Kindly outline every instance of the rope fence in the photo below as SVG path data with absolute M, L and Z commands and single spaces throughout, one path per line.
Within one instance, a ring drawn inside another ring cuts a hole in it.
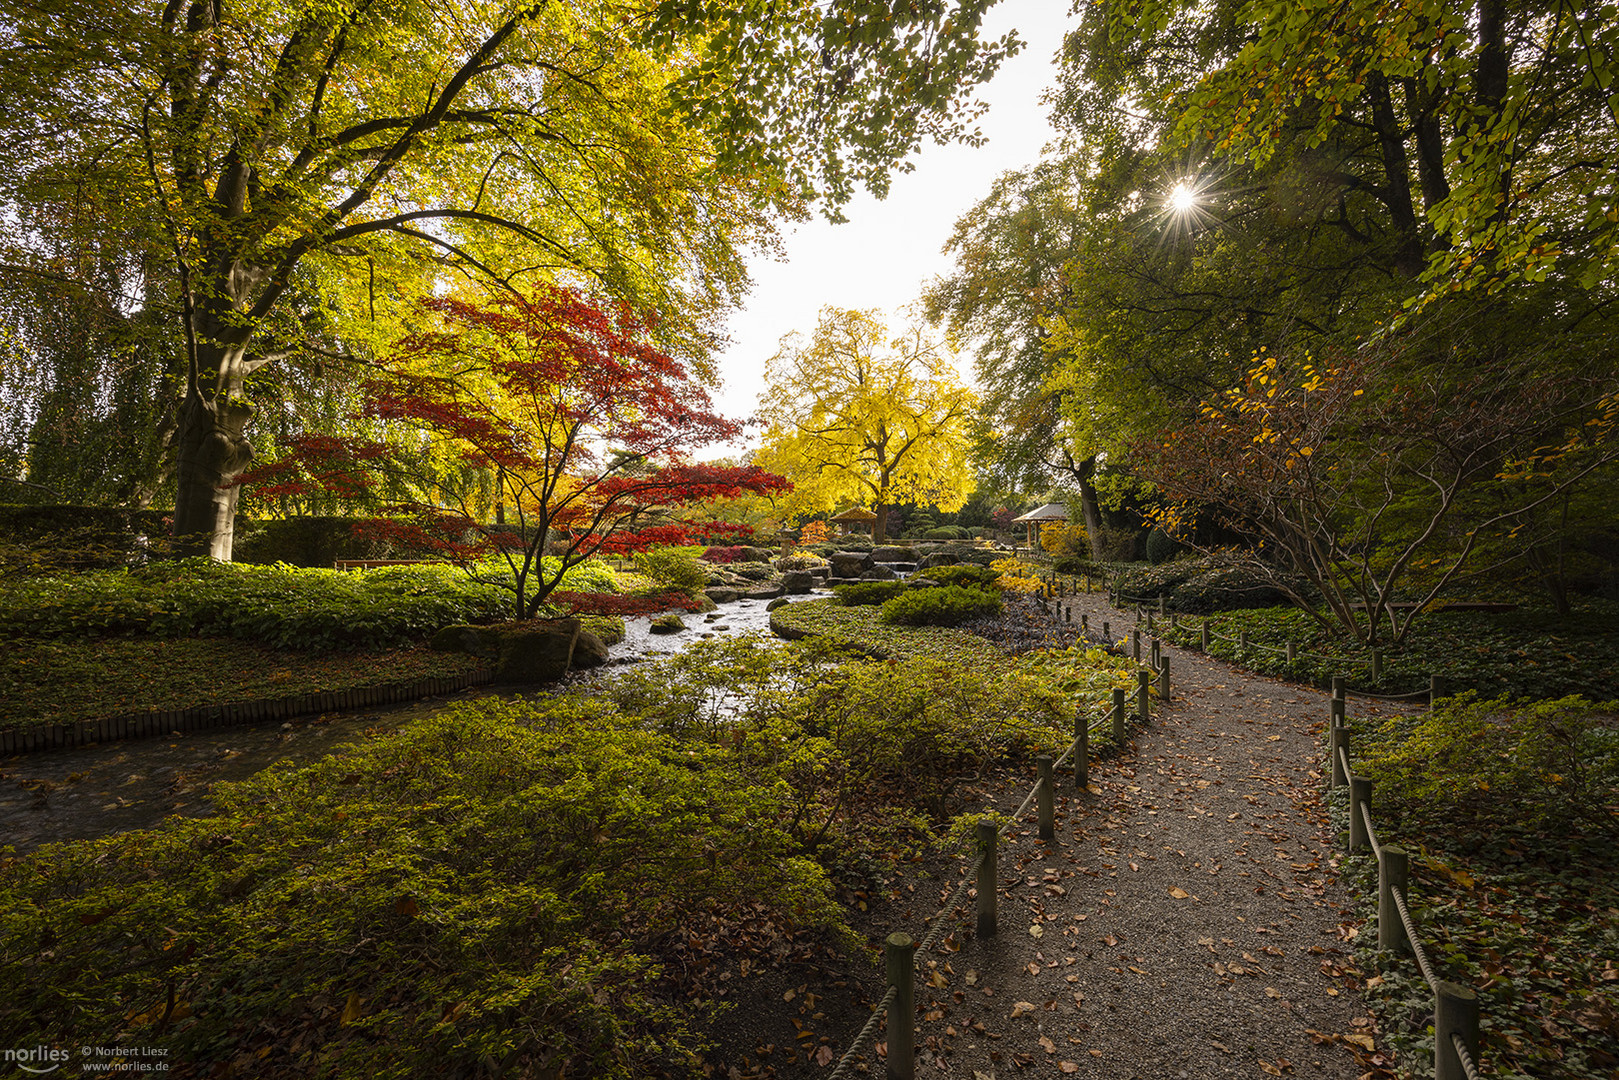
M 1038 778 L 1017 809 L 1002 826 L 986 816 L 975 826 L 976 858 L 964 871 L 960 885 L 932 918 L 930 927 L 920 943 L 902 931 L 888 935 L 885 951 L 887 991 L 829 1075 L 827 1080 L 845 1080 L 873 1047 L 882 1016 L 887 1018 L 887 1076 L 893 1080 L 915 1080 L 915 978 L 917 961 L 933 950 L 972 889 L 976 888 L 975 931 L 979 938 L 993 937 L 998 930 L 998 847 L 1033 805 L 1036 809 L 1037 836 L 1044 841 L 1055 840 L 1055 798 L 1058 770 L 1072 761 L 1073 789 L 1077 795 L 1089 789 L 1090 736 L 1110 730 L 1116 744 L 1123 747 L 1131 720 L 1144 725 L 1149 720 L 1153 677 L 1157 675 L 1161 700 L 1169 698 L 1168 667 L 1166 658 L 1163 667 L 1150 672 L 1145 666 L 1137 671 L 1137 713 L 1127 716 L 1128 691 L 1116 687 L 1102 720 L 1088 723 L 1083 712 L 1075 715 L 1073 737 L 1060 756 L 1040 755 L 1037 759 Z
M 1349 789 L 1349 830 L 1347 848 L 1351 855 L 1370 851 L 1378 866 L 1378 949 L 1411 956 L 1434 996 L 1435 1080 L 1478 1080 L 1479 1011 L 1477 995 L 1471 988 L 1442 979 L 1428 953 L 1408 904 L 1409 856 L 1404 848 L 1379 841 L 1372 810 L 1374 783 L 1368 778 L 1355 775 L 1351 762 L 1351 730 L 1345 719 L 1342 679 L 1335 679 L 1330 712 L 1328 790 Z

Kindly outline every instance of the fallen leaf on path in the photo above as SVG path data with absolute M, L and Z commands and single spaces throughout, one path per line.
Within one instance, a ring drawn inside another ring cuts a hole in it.
M 832 1063 L 834 1056 L 830 1046 L 823 1045 L 817 1049 L 815 1056 L 815 1060 L 817 1064 L 824 1067 Z
M 1168 892 L 1171 897 L 1178 899 L 1183 899 L 1188 898 L 1190 894 L 1178 887 L 1169 887 Z
M 1024 1001 L 1015 1002 L 1011 1011 L 1010 1016 L 1015 1018 L 1024 1014 L 1034 1012 L 1037 1008 L 1034 1004 Z

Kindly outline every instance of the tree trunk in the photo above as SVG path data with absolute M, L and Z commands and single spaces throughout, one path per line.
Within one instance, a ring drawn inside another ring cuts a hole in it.
M 1082 514 L 1092 558 L 1099 561 L 1103 558 L 1101 543 L 1103 526 L 1099 502 L 1095 488 L 1090 482 L 1095 473 L 1096 459 L 1094 455 L 1081 462 L 1072 470 L 1078 484 Z
M 243 396 L 247 366 L 242 345 L 209 344 L 209 335 L 198 333 L 198 360 L 190 375 L 186 397 L 180 408 L 175 444 L 177 490 L 173 530 L 175 552 L 181 555 L 206 555 L 221 561 L 231 561 L 239 488 L 233 483 L 252 459 L 253 452 L 244 430 L 253 410 Z
M 873 509 L 877 519 L 872 523 L 874 544 L 883 544 L 886 540 L 887 513 L 888 509 L 887 504 L 878 502 Z

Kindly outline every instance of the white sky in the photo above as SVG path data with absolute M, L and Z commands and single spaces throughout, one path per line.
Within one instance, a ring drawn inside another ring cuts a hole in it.
M 1064 32 L 1072 22 L 1066 0 L 1002 0 L 985 18 L 985 36 L 992 39 L 1013 28 L 1026 45 L 978 94 L 990 107 L 977 124 L 988 140 L 980 148 L 924 146 L 911 173 L 894 175 L 888 198 L 882 203 L 864 194 L 845 209 L 846 223 L 833 226 L 818 217 L 799 224 L 784 235 L 785 260 L 756 259 L 751 267 L 755 283 L 745 308 L 730 320 L 731 346 L 720 355 L 721 388 L 714 395 L 719 414 L 740 419 L 755 413 L 766 361 L 776 352 L 781 338 L 794 331 L 809 336 L 822 306 L 882 310 L 896 330 L 904 320 L 901 309 L 918 299 L 925 282 L 952 269 L 952 260 L 941 252 L 958 217 L 987 195 L 995 176 L 1034 163 L 1053 134 L 1039 96 L 1055 79 L 1055 63 Z M 963 375 L 970 375 L 970 363 L 963 357 Z

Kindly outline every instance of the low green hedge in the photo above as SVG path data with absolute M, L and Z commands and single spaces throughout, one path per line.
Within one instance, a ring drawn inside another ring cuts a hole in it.
M 120 634 L 235 637 L 283 648 L 308 649 L 339 647 L 379 648 L 423 640 L 439 628 L 454 623 L 489 622 L 510 616 L 510 593 L 494 584 L 475 581 L 462 571 L 448 565 L 396 566 L 354 572 L 220 563 L 204 558 L 160 562 L 133 570 L 97 570 L 68 574 L 0 580 L 0 638 Z M 569 571 L 562 588 L 586 592 L 615 591 L 612 571 L 588 562 Z

